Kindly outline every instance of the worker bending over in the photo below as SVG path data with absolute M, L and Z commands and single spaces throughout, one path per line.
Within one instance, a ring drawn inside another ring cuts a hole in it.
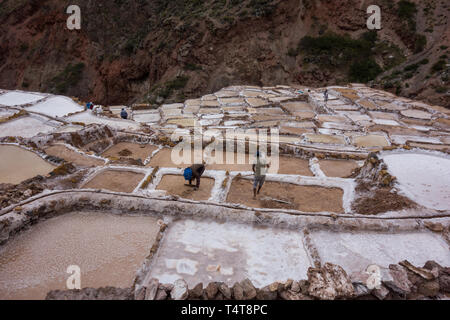
M 192 182 L 195 178 L 196 182 L 196 187 L 194 188 L 198 189 L 200 185 L 200 180 L 206 168 L 206 164 L 204 160 L 202 164 L 195 164 L 190 167 L 190 168 L 192 171 L 192 175 L 190 179 L 189 180 L 189 185 L 192 185 Z

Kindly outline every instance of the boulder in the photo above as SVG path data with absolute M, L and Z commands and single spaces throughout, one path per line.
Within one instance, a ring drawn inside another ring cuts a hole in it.
M 290 290 L 285 290 L 287 291 L 283 291 L 280 295 L 280 298 L 284 300 L 297 300 L 295 301 L 302 300 L 310 300 L 312 299 L 300 293 L 296 293 Z
M 292 279 L 288 279 L 283 285 L 284 286 L 284 290 L 290 290 L 294 281 Z
M 231 299 L 232 295 L 231 289 L 224 283 L 220 283 L 218 287 L 219 292 L 223 294 L 224 299 Z
M 372 294 L 380 300 L 383 300 L 389 295 L 390 291 L 383 285 L 378 288 L 376 288 L 372 290 Z
M 167 298 L 167 292 L 164 290 L 158 289 L 155 299 L 155 300 L 159 301 L 166 300 Z
M 302 280 L 298 281 L 298 283 L 300 288 L 300 292 L 304 295 L 308 295 L 309 286 L 309 282 L 306 280 Z
M 257 296 L 257 300 L 276 300 L 278 296 L 278 294 L 277 290 L 272 290 L 271 291 L 270 286 L 266 286 L 259 290 L 258 289 Z
M 255 298 L 256 298 L 257 292 L 256 294 L 256 289 L 252 283 L 249 279 L 242 280 L 240 284 L 243 290 L 243 296 L 244 300 L 251 300 Z
M 441 223 L 434 223 L 429 221 L 425 221 L 427 222 L 424 222 L 424 226 L 430 230 L 437 233 L 443 232 L 445 228 L 444 227 Z
M 186 300 L 188 297 L 188 287 L 187 282 L 181 279 L 177 279 L 174 284 L 170 294 L 172 299 L 177 300 Z
M 145 287 L 141 287 L 135 291 L 134 296 L 134 300 L 143 300 L 145 299 L 145 295 L 146 289 Z
M 370 295 L 371 291 L 363 284 L 358 282 L 354 282 L 353 284 L 356 298 L 357 297 L 360 297 Z
M 399 264 L 407 269 L 412 272 L 426 280 L 432 280 L 436 278 L 436 273 L 433 274 L 433 272 L 424 268 L 422 268 L 416 267 L 406 260 L 403 261 L 399 263 Z
M 243 290 L 242 286 L 238 283 L 235 283 L 232 289 L 233 292 L 233 296 L 235 300 L 243 300 L 244 296 Z
M 448 275 L 444 274 L 439 277 L 439 285 L 442 292 L 450 293 L 450 275 Z
M 436 280 L 423 282 L 423 283 L 419 285 L 418 290 L 418 292 L 426 297 L 433 297 L 437 296 L 440 290 L 440 287 L 439 282 L 436 278 Z
M 291 289 L 289 289 L 293 292 L 298 293 L 302 290 L 301 289 L 298 281 L 294 281 L 291 286 Z
M 400 295 L 404 296 L 408 295 L 411 291 L 412 283 L 409 281 L 407 272 L 402 266 L 398 265 L 390 265 L 389 268 L 390 277 L 387 279 L 382 277 L 382 283 L 394 292 Z
M 349 277 L 341 267 L 327 262 L 322 268 L 308 268 L 308 279 L 309 283 L 308 294 L 319 299 L 326 300 L 333 300 L 339 298 L 350 298 L 354 296 L 354 287 Z
M 192 299 L 200 299 L 202 297 L 203 293 L 203 285 L 202 283 L 198 283 L 193 289 L 189 290 L 189 298 Z
M 145 293 L 145 300 L 155 300 L 158 289 L 159 283 L 160 282 L 156 279 L 152 278 L 146 283 L 144 287 L 146 288 Z
M 212 282 L 208 284 L 205 290 L 206 293 L 209 300 L 210 300 L 214 299 L 218 292 L 218 284 L 216 282 Z

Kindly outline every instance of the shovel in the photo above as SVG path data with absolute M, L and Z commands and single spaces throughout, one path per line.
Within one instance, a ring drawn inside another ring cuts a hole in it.
M 274 201 L 280 203 L 286 204 L 288 205 L 292 205 L 292 203 L 287 201 L 282 200 L 269 197 L 264 197 L 262 198 L 261 199 L 261 200 L 270 201 Z

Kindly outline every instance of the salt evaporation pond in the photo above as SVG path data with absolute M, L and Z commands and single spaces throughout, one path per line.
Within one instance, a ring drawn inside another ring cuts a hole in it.
M 163 283 L 171 283 L 181 278 L 186 280 L 190 288 L 201 282 L 221 281 L 231 285 L 244 279 L 249 278 L 255 286 L 262 287 L 276 281 L 285 281 L 289 279 L 306 279 L 307 270 L 311 265 L 308 255 L 303 246 L 301 233 L 298 231 L 259 227 L 230 223 L 223 224 L 215 222 L 185 220 L 178 221 L 171 225 L 154 263 L 151 270 L 151 276 Z
M 354 232 L 356 233 L 345 232 L 339 233 L 326 231 L 324 230 L 312 232 L 311 237 L 318 251 L 322 262 L 329 262 L 340 265 L 349 273 L 362 271 L 372 264 L 387 268 L 390 264 L 394 264 L 406 259 L 416 266 L 422 266 L 429 260 L 433 260 L 444 266 L 450 265 L 450 251 L 448 246 L 444 240 L 438 235 L 428 232 L 399 233 L 395 234 L 369 232 L 363 233 Z
M 450 209 L 450 160 L 447 156 L 422 153 L 400 153 L 396 154 L 387 154 L 382 157 L 392 175 L 396 176 L 400 186 L 400 190 L 417 203 L 426 207 L 439 210 L 446 210 Z
M 60 97 L 53 97 L 41 103 L 35 105 L 31 107 L 27 108 L 27 110 L 42 113 L 54 117 L 62 117 L 67 115 L 71 113 L 79 112 L 85 109 L 71 99 L 62 96 Z
M 9 92 L 0 96 L 0 104 L 2 104 L 8 106 L 22 105 L 35 102 L 40 100 L 44 98 L 44 96 L 36 94 L 20 92 Z
M 81 268 L 81 287 L 99 287 L 112 286 L 125 288 L 132 285 L 136 272 L 141 266 L 155 240 L 159 228 L 155 218 L 142 216 L 121 216 L 104 213 L 74 212 L 41 222 L 11 240 L 4 246 L 0 248 L 0 299 L 44 299 L 49 290 L 66 290 L 66 280 L 71 276 L 66 271 L 69 266 L 76 265 Z
M 45 118 L 40 116 L 33 115 L 31 116 L 22 117 L 7 122 L 0 125 L 0 137 L 16 136 L 20 136 L 26 138 L 30 138 L 40 133 L 45 134 L 55 130 L 55 128 L 60 124 L 54 121 L 49 121 Z
M 6 183 L 17 184 L 23 181 L 34 177 L 38 175 L 45 175 L 51 172 L 55 167 L 38 156 L 34 153 L 13 145 L 0 145 L 0 153 L 1 157 L 0 166 L 0 183 Z

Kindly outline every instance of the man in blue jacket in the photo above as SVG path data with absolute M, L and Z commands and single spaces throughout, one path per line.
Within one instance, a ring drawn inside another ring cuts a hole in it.
M 122 108 L 120 115 L 122 119 L 126 119 L 128 118 L 128 114 L 124 108 Z

